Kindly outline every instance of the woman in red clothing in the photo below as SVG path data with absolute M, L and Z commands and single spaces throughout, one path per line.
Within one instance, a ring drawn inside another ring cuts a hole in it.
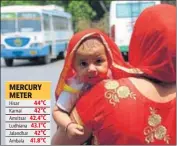
M 86 140 L 92 132 L 95 138 L 94 142 L 98 144 L 176 144 L 176 7 L 166 4 L 162 4 L 145 9 L 139 17 L 136 22 L 130 45 L 130 51 L 129 55 L 130 64 L 139 69 L 143 72 L 143 75 L 136 77 L 132 77 L 115 80 L 105 80 L 99 83 L 81 97 L 72 113 L 72 120 L 84 126 L 84 135 L 79 137 L 74 137 L 71 139 L 64 138 L 62 144 L 80 144 Z

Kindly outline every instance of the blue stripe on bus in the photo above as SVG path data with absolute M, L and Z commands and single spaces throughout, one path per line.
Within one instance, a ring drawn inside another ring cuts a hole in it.
M 25 49 L 24 48 L 18 49 L 5 49 L 7 48 L 1 49 L 1 57 L 8 58 L 28 58 L 39 57 L 48 55 L 50 51 L 49 50 L 50 46 L 49 48 L 49 45 L 46 46 L 42 48 L 37 48 L 37 47 Z

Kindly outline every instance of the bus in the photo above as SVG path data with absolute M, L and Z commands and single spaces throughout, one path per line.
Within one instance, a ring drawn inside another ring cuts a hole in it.
M 15 6 L 7 6 L 1 7 L 1 58 L 3 58 L 5 62 L 6 66 L 13 66 L 14 59 L 27 59 L 33 61 L 41 62 L 44 64 L 50 63 L 51 59 L 62 58 L 64 57 L 64 54 L 67 47 L 68 43 L 71 38 L 73 34 L 72 21 L 72 15 L 69 13 L 64 11 L 64 8 L 57 6 L 53 5 L 39 6 L 31 6 L 17 5 Z
M 137 18 L 142 11 L 147 7 L 155 5 L 160 4 L 160 1 L 112 1 L 110 5 L 109 25 L 109 32 L 110 36 L 119 47 L 125 60 L 128 60 L 128 52 L 129 48 L 128 48 L 130 41 L 133 28 L 134 25 Z

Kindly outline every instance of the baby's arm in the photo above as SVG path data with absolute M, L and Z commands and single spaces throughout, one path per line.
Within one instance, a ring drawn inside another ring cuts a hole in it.
M 69 113 L 67 113 L 61 109 L 56 105 L 55 104 L 53 111 L 53 117 L 57 125 L 64 129 L 66 128 L 67 124 L 71 122 L 71 120 L 68 114 Z
M 58 125 L 59 125 L 62 130 L 66 132 L 69 138 L 73 138 L 71 137 L 76 136 L 83 135 L 83 127 L 72 121 L 67 113 L 62 110 L 56 105 L 55 106 L 53 110 L 53 117 L 55 121 L 57 124 Z
M 64 130 L 60 128 L 58 128 L 52 139 L 51 144 L 52 145 L 69 145 L 78 144 L 76 145 L 82 144 L 89 138 L 91 134 L 91 130 L 90 130 L 85 127 L 82 129 L 84 129 L 84 133 L 83 134 L 78 136 L 79 135 L 71 136 L 73 137 L 66 136 L 66 134 Z M 72 112 L 71 115 L 71 117 L 72 121 L 76 122 L 77 117 L 73 116 L 74 114 L 74 112 Z M 73 113 L 73 115 L 72 114 Z

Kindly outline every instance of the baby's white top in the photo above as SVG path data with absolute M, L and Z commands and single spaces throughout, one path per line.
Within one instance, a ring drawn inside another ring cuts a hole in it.
M 61 109 L 68 113 L 70 113 L 72 109 L 75 105 L 77 101 L 77 100 L 79 97 L 79 93 L 77 94 L 71 93 L 66 91 L 62 91 L 57 101 L 56 105 Z M 87 89 L 87 86 L 90 87 L 86 84 L 82 83 L 76 79 L 75 75 L 74 77 L 72 77 L 67 80 L 67 84 L 73 88 L 79 90 L 81 90 L 83 87 Z M 111 70 L 108 70 L 107 78 L 108 77 L 110 79 L 112 79 L 112 74 Z
M 79 97 L 79 95 L 77 94 L 71 93 L 66 91 L 62 91 L 57 101 L 56 105 L 61 109 L 68 113 L 70 113 L 76 102 Z M 82 88 L 84 84 L 79 82 L 75 77 L 73 77 L 67 80 L 67 84 L 73 88 L 78 90 L 82 90 L 80 89 Z

